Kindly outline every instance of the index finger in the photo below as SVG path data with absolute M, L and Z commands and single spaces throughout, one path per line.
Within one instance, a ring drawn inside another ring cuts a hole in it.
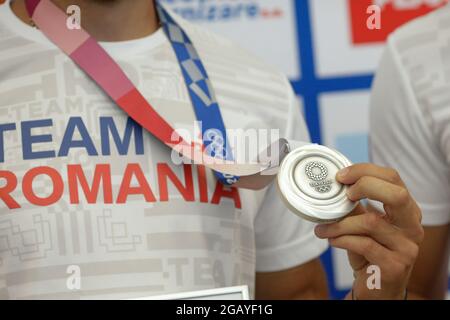
M 352 201 L 360 200 L 365 198 L 382 202 L 389 219 L 395 225 L 406 230 L 416 230 L 420 225 L 420 210 L 406 188 L 402 187 L 380 179 L 369 176 L 364 176 L 348 189 L 347 195 Z
M 340 182 L 347 185 L 353 184 L 363 177 L 368 176 L 380 179 L 391 183 L 400 186 L 405 187 L 405 185 L 397 171 L 391 168 L 387 168 L 379 166 L 369 163 L 362 163 L 350 166 L 339 171 L 336 176 L 336 179 Z

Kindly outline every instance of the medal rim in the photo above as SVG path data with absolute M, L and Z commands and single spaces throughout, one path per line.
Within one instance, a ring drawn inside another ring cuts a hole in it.
M 348 186 L 342 185 L 342 190 L 335 196 L 325 200 L 312 198 L 300 189 L 293 176 L 297 164 L 308 157 L 315 156 L 325 158 L 333 163 L 340 169 L 352 165 L 351 161 L 341 153 L 339 151 L 319 145 L 306 145 L 293 150 L 284 158 L 280 166 L 280 170 L 277 176 L 277 188 L 281 196 L 283 201 L 291 211 L 303 218 L 312 222 L 319 223 L 330 223 L 339 221 L 350 213 L 357 206 L 358 202 L 354 202 L 348 199 L 346 193 Z

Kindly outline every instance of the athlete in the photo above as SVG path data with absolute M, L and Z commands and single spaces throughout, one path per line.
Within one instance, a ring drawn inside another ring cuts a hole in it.
M 374 84 L 371 106 L 371 146 L 372 160 L 379 165 L 392 166 L 397 168 L 422 210 L 425 236 L 409 287 L 410 297 L 432 299 L 443 299 L 447 291 L 450 225 L 450 81 L 449 73 L 450 67 L 449 53 L 450 33 L 450 5 L 444 7 L 423 17 L 413 21 L 397 30 L 389 39 Z
M 227 186 L 218 181 L 211 171 L 202 166 L 177 165 L 172 162 L 170 149 L 128 117 L 75 63 L 44 35 L 32 19 L 24 0 L 13 0 L 0 6 L 0 223 L 0 298 L 8 299 L 121 299 L 248 284 L 252 297 L 260 299 L 322 299 L 327 297 L 325 275 L 318 258 L 327 247 L 327 239 L 334 246 L 348 250 L 350 262 L 355 272 L 355 283 L 348 299 L 404 299 L 411 266 L 414 262 L 421 236 L 420 211 L 394 170 L 363 164 L 344 169 L 337 177 L 342 183 L 350 185 L 349 197 L 353 200 L 368 198 L 383 201 L 387 210 L 386 216 L 369 213 L 361 206 L 341 222 L 317 227 L 297 217 L 286 209 L 273 185 L 261 191 L 254 191 Z M 81 25 L 121 67 L 138 89 L 164 119 L 180 128 L 190 127 L 196 119 L 186 85 L 170 41 L 161 28 L 154 1 L 95 0 L 41 0 L 27 3 L 41 14 L 54 4 L 64 11 L 72 4 L 81 8 Z M 278 129 L 284 137 L 307 142 L 308 134 L 290 85 L 285 77 L 229 41 L 180 19 L 175 18 L 191 39 L 209 74 L 227 129 Z M 379 266 L 381 273 L 381 289 L 369 291 L 367 270 L 370 265 Z M 85 63 L 100 63 L 94 57 Z M 54 23 L 51 14 L 45 23 Z M 68 41 L 63 44 L 70 48 L 73 44 Z

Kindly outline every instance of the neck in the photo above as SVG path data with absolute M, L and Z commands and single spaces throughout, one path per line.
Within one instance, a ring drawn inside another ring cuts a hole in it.
M 141 38 L 151 34 L 159 28 L 159 22 L 156 10 L 154 0 L 135 0 L 131 1 L 121 0 L 52 0 L 52 2 L 65 11 L 68 6 L 73 5 L 78 5 L 81 10 L 81 24 L 84 29 L 99 41 L 123 41 Z M 32 24 L 25 7 L 25 0 L 14 0 L 11 4 L 11 8 L 18 18 L 28 24 Z

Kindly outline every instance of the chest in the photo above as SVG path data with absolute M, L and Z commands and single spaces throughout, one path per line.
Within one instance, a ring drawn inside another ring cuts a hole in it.
M 20 72 L 19 64 L 14 66 L 15 77 L 7 72 L 2 72 L 9 80 L 0 100 L 0 135 L 1 139 L 0 162 L 4 184 L 3 210 L 56 206 L 62 199 L 69 207 L 89 204 L 126 205 L 129 201 L 148 203 L 175 201 L 196 202 L 216 206 L 226 202 L 232 211 L 243 209 L 251 215 L 256 214 L 260 197 L 252 193 L 225 187 L 218 183 L 210 171 L 201 166 L 179 165 L 173 162 L 174 153 L 133 121 L 117 106 L 84 74 L 62 55 L 46 52 L 45 68 L 34 59 L 20 65 L 28 71 Z M 195 135 L 196 119 L 184 84 L 175 61 L 144 65 L 138 59 L 136 63 L 122 63 L 123 69 L 154 107 L 174 128 L 187 130 L 195 141 L 199 139 Z M 263 120 L 259 115 L 239 106 L 246 99 L 233 101 L 229 96 L 223 95 L 224 105 L 221 109 L 227 127 L 248 128 L 252 126 L 269 127 L 270 123 Z

